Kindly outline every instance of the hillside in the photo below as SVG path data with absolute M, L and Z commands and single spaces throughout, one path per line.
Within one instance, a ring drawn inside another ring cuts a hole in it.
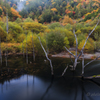
M 25 6 L 25 8 L 20 12 L 21 16 L 26 18 L 27 17 L 31 17 L 33 19 L 37 18 L 39 22 L 44 22 L 59 21 L 64 18 L 65 15 L 68 15 L 70 18 L 75 19 L 83 19 L 83 21 L 86 21 L 92 18 L 93 18 L 97 17 L 100 11 L 100 0 L 27 0 Z
M 33 52 L 33 40 L 34 42 L 34 47 L 36 55 L 44 54 L 39 42 L 39 40 L 36 36 L 40 36 L 44 47 L 48 49 L 49 53 L 53 54 L 54 53 L 58 53 L 64 51 L 65 51 L 64 46 L 68 48 L 75 48 L 76 42 L 73 32 L 74 28 L 77 36 L 78 42 L 78 51 L 80 51 L 88 35 L 94 28 L 100 18 L 99 14 L 100 12 L 100 0 L 49 0 L 30 0 L 26 1 L 14 0 L 0 0 L 0 33 L 1 47 L 1 51 L 4 55 L 6 48 L 8 49 L 8 53 L 21 53 L 25 51 L 26 53 L 26 42 L 27 40 L 27 45 L 28 51 L 29 53 Z M 87 44 L 86 44 L 84 52 L 88 53 L 98 51 L 100 51 L 100 22 L 89 38 Z M 6 15 L 8 12 L 8 23 Z M 74 50 L 73 53 L 75 53 Z M 7 30 L 8 27 L 8 32 Z
M 71 19 L 86 21 L 87 21 L 91 19 L 95 19 L 94 18 L 99 16 L 100 8 L 100 0 L 21 0 L 23 1 L 17 0 L 0 0 L 0 15 L 1 17 L 6 15 L 6 10 L 5 8 L 9 9 L 8 10 L 9 20 L 13 21 L 17 19 L 18 17 L 21 18 L 25 18 L 29 17 L 33 19 L 33 20 L 35 19 L 39 20 L 37 21 L 42 23 L 46 22 L 44 23 L 49 23 L 53 21 L 59 21 L 59 22 L 63 19 L 65 18 L 63 17 L 68 15 Z

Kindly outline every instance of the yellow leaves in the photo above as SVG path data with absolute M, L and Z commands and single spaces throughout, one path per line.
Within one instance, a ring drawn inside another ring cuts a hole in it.
M 66 25 L 69 23 L 72 24 L 74 24 L 72 19 L 70 18 L 68 17 L 70 16 L 64 16 L 64 18 L 62 24 L 63 25 L 65 26 Z
M 0 21 L 2 21 L 2 18 L 0 16 Z
M 0 9 L 3 11 L 2 7 L 0 5 Z
M 11 8 L 11 11 L 13 15 L 18 17 L 21 18 L 21 17 L 18 12 L 19 11 L 15 10 L 12 6 Z
M 52 5 L 56 3 L 54 2 L 53 2 Z
M 76 32 L 77 35 L 81 34 L 81 31 L 78 29 Z
M 51 11 L 56 12 L 57 12 L 57 9 L 56 8 L 52 8 Z
M 54 0 L 51 0 L 52 3 Z
M 82 3 L 78 3 L 78 5 L 76 6 L 79 10 L 79 6 L 83 4 Z
M 69 5 L 69 2 L 66 7 L 67 9 L 72 6 Z
M 89 20 L 87 20 L 86 23 L 88 23 L 92 21 L 91 19 Z
M 74 2 L 77 2 L 77 0 L 74 0 Z
M 86 16 L 90 14 L 92 13 L 88 13 L 86 14 L 84 15 Z
M 42 8 L 43 7 L 39 6 L 39 9 L 42 10 Z
M 23 28 L 27 30 L 31 30 L 36 33 L 42 32 L 46 31 L 44 30 L 47 29 L 47 26 L 45 26 L 39 23 L 35 22 L 27 22 L 23 24 Z
M 49 29 L 46 29 L 45 32 L 48 33 L 52 30 Z
M 96 2 L 99 3 L 100 3 L 100 0 L 91 0 Z
M 30 4 L 28 3 L 30 2 L 26 1 L 26 5 Z
M 95 3 L 92 5 L 94 7 L 95 6 L 99 7 L 99 4 Z
M 65 11 L 66 14 L 72 13 L 70 12 L 73 12 L 67 9 Z
M 87 42 L 84 49 L 86 52 L 93 51 L 94 49 L 94 44 L 93 46 L 94 42 L 91 38 L 87 41 Z M 78 49 L 81 50 L 85 42 L 85 40 L 81 41 L 83 42 L 80 42 Z

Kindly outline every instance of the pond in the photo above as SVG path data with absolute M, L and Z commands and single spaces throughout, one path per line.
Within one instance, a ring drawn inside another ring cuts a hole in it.
M 50 68 L 49 63 L 46 59 L 45 57 L 37 57 L 35 62 L 33 64 L 32 60 L 32 56 L 29 56 L 29 64 L 26 64 L 26 59 L 21 56 L 9 56 L 8 59 L 8 66 L 5 65 L 5 59 L 3 56 L 3 62 L 2 66 L 0 66 L 1 77 L 0 82 L 0 100 L 99 100 L 100 98 L 100 79 L 94 79 L 90 80 L 82 79 L 78 76 L 81 76 L 81 63 L 78 65 L 75 72 L 71 71 L 69 67 L 64 76 L 65 77 L 61 77 L 61 75 L 64 69 L 67 65 L 67 64 L 71 64 L 70 59 L 62 58 L 51 58 L 52 60 L 53 65 L 54 69 L 54 77 L 51 76 Z M 89 65 L 85 68 L 85 72 L 84 76 L 89 76 L 96 75 L 100 74 L 100 61 L 98 60 Z M 86 60 L 85 63 L 89 61 L 91 60 Z

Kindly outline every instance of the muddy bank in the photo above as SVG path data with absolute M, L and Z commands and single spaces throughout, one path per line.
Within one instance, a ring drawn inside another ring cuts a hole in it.
M 97 53 L 91 54 L 84 53 L 84 58 L 87 59 L 93 59 L 99 56 L 100 56 L 100 53 L 99 52 L 95 52 Z M 70 58 L 69 54 L 64 52 L 61 52 L 61 53 L 50 56 L 53 57 L 57 57 L 66 58 Z M 70 57 L 75 58 L 73 56 Z M 99 57 L 98 59 L 100 59 Z M 81 58 L 81 57 L 80 56 L 80 58 Z

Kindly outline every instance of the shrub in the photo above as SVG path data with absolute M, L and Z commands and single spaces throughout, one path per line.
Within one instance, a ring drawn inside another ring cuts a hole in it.
M 85 52 L 89 52 L 92 51 L 93 53 L 94 49 L 94 41 L 90 38 L 87 42 L 84 49 Z M 81 50 L 85 42 L 85 40 L 82 40 L 82 42 L 80 42 L 78 49 Z
M 51 29 L 55 29 L 57 26 L 58 28 L 61 27 L 60 23 L 58 22 L 54 22 L 56 23 L 53 23 L 48 26 L 50 30 Z

